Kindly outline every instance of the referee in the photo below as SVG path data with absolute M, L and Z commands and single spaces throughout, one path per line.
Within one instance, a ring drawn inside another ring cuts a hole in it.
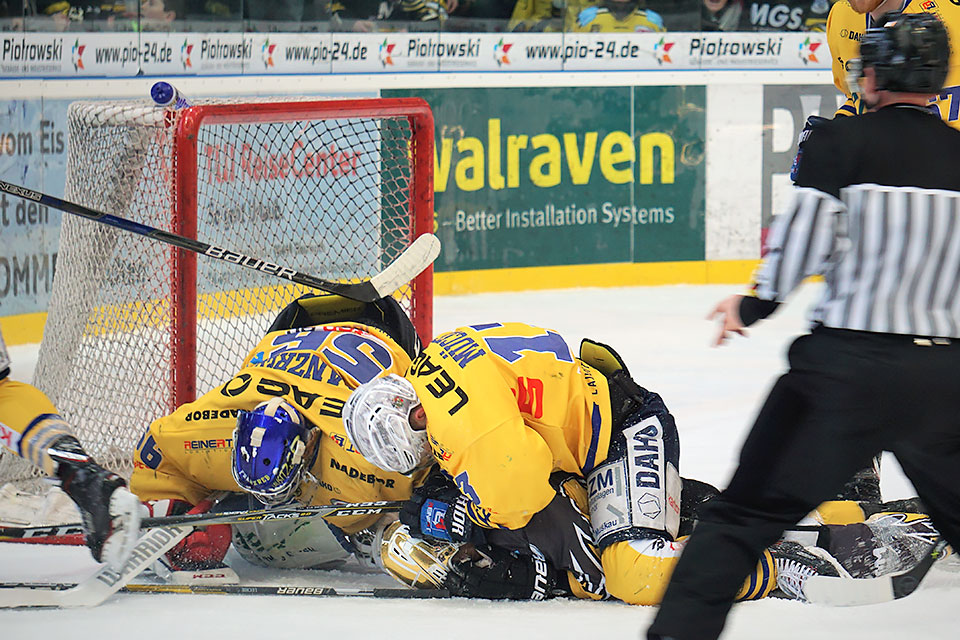
M 812 310 L 813 330 L 792 343 L 788 356 L 790 368 L 774 385 L 742 449 L 739 466 L 726 490 L 707 506 L 680 559 L 647 639 L 702 640 L 719 637 L 736 592 L 765 548 L 820 503 L 834 495 L 844 482 L 882 450 L 893 451 L 925 503 L 936 527 L 956 550 L 960 547 L 960 263 L 960 134 L 927 108 L 928 99 L 943 87 L 950 50 L 944 26 L 931 14 L 889 14 L 865 33 L 861 45 L 861 88 L 871 112 L 855 117 L 833 119 L 812 130 L 804 145 L 792 205 L 772 223 L 769 252 L 757 273 L 752 297 L 728 297 L 714 310 L 723 322 L 717 343 L 770 313 L 808 275 L 823 274 L 826 284 L 822 301 Z

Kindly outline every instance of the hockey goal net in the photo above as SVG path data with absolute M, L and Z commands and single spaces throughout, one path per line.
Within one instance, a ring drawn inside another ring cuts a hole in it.
M 240 252 L 325 279 L 350 280 L 367 277 L 382 269 L 419 235 L 433 230 L 433 120 L 427 103 L 418 99 L 280 100 L 203 102 L 182 110 L 162 109 L 142 101 L 75 103 L 69 109 L 69 146 L 65 199 L 104 212 Z M 129 478 L 135 444 L 150 422 L 229 378 L 265 331 L 278 310 L 309 289 L 259 272 L 202 257 L 150 239 L 64 214 L 53 290 L 34 383 L 48 394 L 88 450 L 100 463 Z M 397 294 L 423 339 L 430 339 L 432 317 L 432 273 L 429 269 Z M 0 483 L 36 484 L 37 470 L 12 456 L 0 456 Z

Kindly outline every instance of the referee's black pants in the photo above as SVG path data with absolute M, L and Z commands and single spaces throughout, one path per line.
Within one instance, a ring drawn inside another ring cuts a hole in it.
M 935 525 L 956 550 L 960 544 L 960 339 L 945 345 L 920 346 L 912 337 L 820 328 L 792 343 L 789 352 L 790 370 L 775 383 L 742 449 L 739 466 L 725 492 L 708 504 L 677 565 L 650 633 L 683 640 L 710 640 L 719 636 L 736 593 L 745 579 L 754 569 L 763 549 L 822 502 L 831 498 L 856 471 L 870 464 L 871 457 L 885 449 L 893 452 L 927 507 Z

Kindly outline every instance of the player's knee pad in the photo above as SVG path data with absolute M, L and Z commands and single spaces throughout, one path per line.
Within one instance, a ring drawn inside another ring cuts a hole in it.
M 670 541 L 662 538 L 622 541 L 613 543 L 604 550 L 601 557 L 606 583 L 607 592 L 612 596 L 629 604 L 648 605 L 659 605 L 683 546 L 682 542 Z
M 233 542 L 238 554 L 252 564 L 269 567 L 293 569 L 322 568 L 331 568 L 342 564 L 350 555 L 338 538 L 322 518 L 309 518 L 234 524 L 233 529 Z
M 674 420 L 656 394 L 649 394 L 652 401 L 645 404 L 643 409 L 628 417 L 620 431 L 613 435 L 607 460 L 588 474 L 587 485 L 591 524 L 596 543 L 602 549 L 615 542 L 650 537 L 651 532 L 675 539 L 679 530 L 682 481 L 678 473 L 679 441 Z
M 409 527 L 396 520 L 378 533 L 380 556 L 380 564 L 384 570 L 405 585 L 416 588 L 429 589 L 443 587 L 448 572 L 450 560 L 458 550 L 458 546 L 437 540 L 427 541 L 410 535 Z
M 736 601 L 757 600 L 767 596 L 777 585 L 776 573 L 774 560 L 770 552 L 765 549 L 753 573 L 747 578 L 736 596 Z

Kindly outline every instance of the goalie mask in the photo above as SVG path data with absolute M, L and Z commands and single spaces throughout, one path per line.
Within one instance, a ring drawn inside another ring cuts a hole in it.
M 381 469 L 408 474 L 427 463 L 432 457 L 425 430 L 413 430 L 409 420 L 411 412 L 421 404 L 413 387 L 409 381 L 395 374 L 388 374 L 361 385 L 353 392 L 343 409 L 343 419 L 345 430 L 354 447 L 369 461 Z
M 310 427 L 297 409 L 281 398 L 273 398 L 258 405 L 251 411 L 240 411 L 233 436 L 234 442 L 234 452 L 232 462 L 232 475 L 239 486 L 267 505 L 278 505 L 289 501 L 299 485 L 305 471 L 304 454 L 307 447 Z

